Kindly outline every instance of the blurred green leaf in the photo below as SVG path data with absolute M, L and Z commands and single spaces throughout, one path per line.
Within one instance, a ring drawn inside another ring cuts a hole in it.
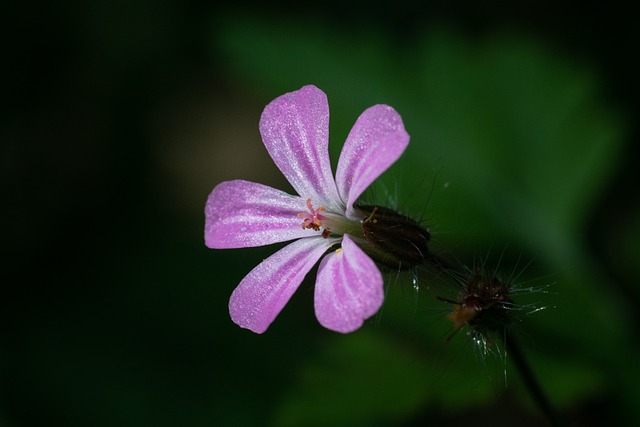
M 424 381 L 426 368 L 424 362 L 403 347 L 397 346 L 382 336 L 373 334 L 369 331 L 363 331 L 352 335 L 329 340 L 324 351 L 302 368 L 298 375 L 299 381 L 286 396 L 276 415 L 276 425 L 287 426 L 328 426 L 380 425 L 390 421 L 406 418 L 417 410 L 428 394 Z

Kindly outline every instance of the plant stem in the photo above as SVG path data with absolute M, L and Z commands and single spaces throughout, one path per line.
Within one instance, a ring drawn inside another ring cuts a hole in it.
M 552 427 L 564 427 L 568 425 L 564 419 L 554 408 L 551 404 L 547 396 L 540 385 L 520 346 L 512 333 L 507 332 L 505 339 L 505 345 L 509 354 L 520 374 L 525 385 L 534 401 L 549 422 Z

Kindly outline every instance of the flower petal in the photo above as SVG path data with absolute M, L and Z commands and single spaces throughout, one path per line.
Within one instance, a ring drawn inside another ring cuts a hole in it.
M 252 270 L 238 285 L 230 298 L 229 309 L 232 320 L 240 326 L 258 333 L 264 332 L 287 303 L 306 275 L 330 246 L 338 242 L 338 239 L 326 239 L 316 238 L 300 239 L 286 246 L 265 260 Z
M 366 188 L 398 159 L 408 145 L 409 137 L 404 127 L 401 117 L 392 107 L 385 105 L 376 105 L 364 111 L 357 120 L 349 134 L 341 153 L 336 172 L 336 182 L 340 196 L 347 204 L 347 216 L 352 218 L 353 204 Z
M 276 164 L 300 196 L 304 198 L 311 198 L 314 205 L 323 205 L 328 209 L 337 213 L 344 209 L 337 192 L 330 164 L 328 151 L 329 109 L 326 96 L 320 89 L 310 85 L 278 97 L 265 107 L 260 122 L 260 130 L 264 144 Z
M 314 301 L 316 316 L 323 326 L 334 331 L 345 333 L 351 332 L 359 328 L 365 320 L 377 312 L 383 301 L 383 281 L 381 273 L 375 264 L 346 234 L 342 242 L 342 248 L 326 256 L 319 266 L 315 290 L 315 297 Z
M 302 228 L 302 219 L 296 214 L 308 211 L 305 200 L 297 196 L 293 196 L 286 193 L 261 184 L 240 180 L 223 182 L 216 186 L 209 196 L 205 208 L 205 243 L 208 247 L 220 249 L 260 246 L 299 238 L 320 235 L 320 232 Z

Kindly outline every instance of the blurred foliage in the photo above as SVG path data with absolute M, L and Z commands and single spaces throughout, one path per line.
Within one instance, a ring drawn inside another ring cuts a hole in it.
M 636 401 L 640 379 L 634 360 L 638 350 L 637 330 L 639 203 L 619 203 L 604 214 L 612 223 L 593 225 L 608 193 L 635 200 L 633 183 L 615 190 L 611 179 L 624 160 L 629 124 L 603 91 L 601 71 L 587 59 L 571 55 L 534 31 L 501 30 L 479 35 L 431 20 L 428 25 L 380 25 L 388 16 L 353 23 L 344 9 L 319 16 L 238 13 L 171 2 L 97 2 L 68 9 L 42 5 L 38 16 L 25 12 L 25 21 L 34 27 L 10 51 L 19 58 L 9 67 L 13 106 L 2 119 L 3 182 L 13 184 L 6 189 L 7 277 L 19 277 L 2 308 L 0 425 L 131 426 L 219 425 L 332 426 L 443 425 L 541 425 L 540 417 L 499 342 L 483 356 L 462 331 L 445 345 L 452 326 L 445 313 L 451 308 L 434 297 L 456 298 L 457 286 L 426 271 L 386 274 L 387 296 L 381 312 L 355 333 L 343 336 L 320 328 L 313 314 L 313 271 L 265 335 L 255 335 L 231 323 L 226 306 L 233 286 L 274 247 L 212 252 L 202 245 L 202 206 L 216 179 L 252 178 L 256 163 L 269 163 L 257 131 L 260 109 L 276 96 L 313 83 L 327 93 L 331 110 L 331 153 L 334 165 L 349 129 L 363 109 L 380 102 L 398 109 L 412 138 L 406 154 L 373 187 L 368 197 L 422 220 L 432 229 L 434 250 L 463 264 L 480 263 L 517 277 L 517 303 L 547 308 L 519 318 L 515 329 L 550 399 L 578 425 L 635 425 L 640 419 Z M 267 184 L 284 181 L 273 165 L 259 166 Z

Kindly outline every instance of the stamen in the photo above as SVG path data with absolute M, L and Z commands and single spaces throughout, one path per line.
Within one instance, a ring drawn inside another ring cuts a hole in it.
M 376 218 L 375 220 L 374 217 L 378 209 L 378 207 L 374 206 L 372 210 L 370 215 L 362 221 L 363 223 L 372 222 L 375 224 L 378 222 Z
M 309 209 L 309 213 L 302 212 L 297 214 L 298 217 L 304 218 L 302 225 L 302 229 L 312 229 L 315 231 L 320 231 L 320 227 L 323 225 L 321 221 L 327 218 L 320 213 L 326 210 L 323 206 L 320 206 L 316 209 L 313 208 L 310 197 L 306 202 L 307 208 Z M 327 238 L 330 233 L 326 228 L 323 232 L 323 237 Z

